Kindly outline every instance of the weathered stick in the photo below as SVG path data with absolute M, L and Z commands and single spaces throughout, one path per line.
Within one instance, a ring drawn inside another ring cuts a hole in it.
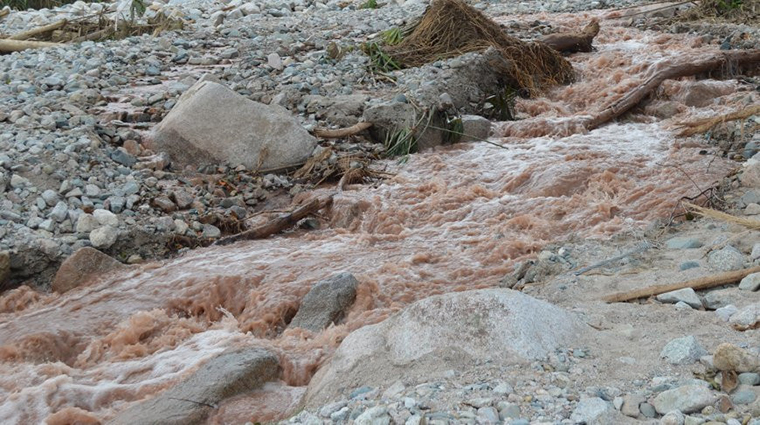
M 598 35 L 600 29 L 598 20 L 594 19 L 579 32 L 561 33 L 550 34 L 541 38 L 540 41 L 557 51 L 564 53 L 587 52 L 591 52 L 593 39 Z
M 357 134 L 371 127 L 372 127 L 373 123 L 367 122 L 361 122 L 346 128 L 333 130 L 323 129 L 314 129 L 314 135 L 318 137 L 325 138 L 340 138 L 352 136 Z
M 728 122 L 738 120 L 745 119 L 753 115 L 760 114 L 760 105 L 755 105 L 736 111 L 713 118 L 702 119 L 690 122 L 681 123 L 678 125 L 685 128 L 677 135 L 684 137 L 707 132 L 717 125 Z
M 22 51 L 28 49 L 34 49 L 50 47 L 58 47 L 62 45 L 57 43 L 56 43 L 20 40 L 16 40 L 0 39 L 0 53 L 9 53 L 17 51 Z
M 642 288 L 636 290 L 618 293 L 604 297 L 603 300 L 608 303 L 620 302 L 624 302 L 657 295 L 664 293 L 686 288 L 691 288 L 695 290 L 700 290 L 728 284 L 736 282 L 751 274 L 760 272 L 760 265 L 752 268 L 727 272 L 674 284 L 658 285 Z
M 607 106 L 598 114 L 586 122 L 585 126 L 587 130 L 592 130 L 626 113 L 655 91 L 665 80 L 695 75 L 724 68 L 740 67 L 751 64 L 760 63 L 760 48 L 751 50 L 721 51 L 696 61 L 691 62 L 682 60 L 672 61 L 653 65 L 646 80 L 639 86 L 618 100 Z
M 332 196 L 325 200 L 315 199 L 297 208 L 291 213 L 279 216 L 265 224 L 249 230 L 230 236 L 221 239 L 214 243 L 214 245 L 226 245 L 243 240 L 262 239 L 277 233 L 293 226 L 302 219 L 316 212 L 327 205 L 332 201 Z
M 0 19 L 1 19 L 10 14 L 10 9 L 4 9 L 0 10 Z
M 106 37 L 110 35 L 116 31 L 110 26 L 106 28 L 98 31 L 97 31 L 75 38 L 70 41 L 72 43 L 77 43 L 85 41 L 94 40 L 98 40 Z
M 620 260 L 629 256 L 637 254 L 645 251 L 651 248 L 652 246 L 649 242 L 645 241 L 642 245 L 632 250 L 608 259 L 602 261 L 586 267 L 581 268 L 573 273 L 576 277 L 591 270 L 605 266 L 613 262 Z
M 37 28 L 27 31 L 15 34 L 9 37 L 8 40 L 26 40 L 34 37 L 38 35 L 46 33 L 59 29 L 63 27 L 67 24 L 67 20 L 63 19 L 48 25 Z

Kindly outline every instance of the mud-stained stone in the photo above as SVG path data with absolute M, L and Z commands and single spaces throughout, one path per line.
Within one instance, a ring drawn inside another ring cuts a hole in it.
M 249 347 L 223 353 L 207 362 L 196 372 L 179 384 L 153 398 L 133 406 L 117 415 L 108 425 L 187 425 L 203 423 L 208 416 L 222 400 L 259 388 L 265 383 L 276 379 L 280 376 L 281 370 L 277 357 L 266 349 Z
M 77 287 L 85 285 L 98 276 L 111 271 L 126 268 L 122 263 L 93 248 L 88 247 L 84 247 L 78 250 L 67 259 L 63 263 L 58 270 L 52 282 L 52 289 L 59 293 L 63 293 Z
M 475 361 L 491 361 L 503 364 L 522 364 L 545 356 L 559 348 L 583 343 L 588 328 L 574 315 L 558 307 L 516 291 L 505 289 L 486 289 L 433 296 L 414 303 L 401 312 L 378 324 L 363 327 L 348 335 L 336 352 L 330 362 L 321 368 L 312 380 L 307 393 L 307 405 L 316 406 L 340 396 L 341 389 L 362 386 L 384 387 L 404 376 L 425 376 L 439 374 L 446 370 L 466 368 Z
M 295 328 L 302 328 L 314 332 L 318 332 L 341 320 L 356 298 L 356 290 L 359 283 L 351 273 L 342 273 L 322 281 L 314 285 L 304 298 L 298 311 L 288 327 Z

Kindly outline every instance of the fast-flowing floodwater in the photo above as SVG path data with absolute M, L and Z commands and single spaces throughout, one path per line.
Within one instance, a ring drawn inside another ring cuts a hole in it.
M 714 48 L 687 36 L 646 33 L 615 25 L 618 21 L 603 18 L 596 52 L 573 55 L 571 59 L 579 74 L 578 83 L 550 91 L 544 98 L 519 101 L 520 122 L 498 124 L 496 142 L 503 148 L 484 143 L 464 144 L 413 155 L 406 164 L 387 163 L 395 176 L 377 185 L 338 192 L 320 230 L 296 232 L 261 240 L 195 250 L 173 260 L 147 264 L 104 277 L 93 284 L 61 295 L 36 293 L 23 286 L 0 296 L 0 423 L 9 424 L 50 423 L 95 423 L 180 381 L 207 359 L 233 346 L 257 344 L 277 352 L 285 369 L 283 381 L 222 404 L 212 423 L 273 420 L 295 406 L 311 376 L 351 330 L 380 321 L 412 302 L 434 294 L 496 285 L 518 259 L 534 254 L 547 244 L 573 237 L 605 238 L 617 232 L 641 228 L 655 218 L 667 217 L 681 196 L 696 194 L 725 175 L 734 165 L 699 152 L 705 148 L 695 139 L 675 139 L 672 128 L 675 121 L 726 111 L 737 101 L 737 82 L 667 82 L 655 101 L 625 123 L 613 123 L 588 133 L 567 125 L 575 117 L 590 115 L 637 84 L 651 64 L 675 56 L 697 55 Z M 285 328 L 311 284 L 340 271 L 351 271 L 360 281 L 358 296 L 344 323 L 317 334 Z M 519 19 L 550 21 L 558 27 L 580 26 L 594 13 L 568 16 L 538 15 Z M 697 84 L 707 84 L 717 94 L 695 107 L 690 103 Z M 673 102 L 675 117 L 662 120 L 646 114 L 665 101 Z M 531 137 L 531 131 L 552 136 Z

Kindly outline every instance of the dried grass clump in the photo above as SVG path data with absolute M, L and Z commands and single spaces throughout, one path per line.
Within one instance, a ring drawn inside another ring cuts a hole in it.
M 760 16 L 760 0 L 701 0 L 696 7 L 691 8 L 687 10 L 681 15 L 679 20 L 684 21 L 691 21 L 700 20 L 720 22 L 728 22 L 740 24 L 747 24 L 757 20 Z
M 572 66 L 557 52 L 542 43 L 528 43 L 505 34 L 499 26 L 479 11 L 469 6 L 462 0 L 434 0 L 414 28 L 399 44 L 385 48 L 386 52 L 402 67 L 416 67 L 439 60 L 455 57 L 469 52 L 482 51 L 490 47 L 496 48 L 506 60 L 494 66 L 502 70 L 507 84 L 517 89 L 524 89 L 531 93 L 536 93 L 543 87 L 571 82 L 574 76 Z

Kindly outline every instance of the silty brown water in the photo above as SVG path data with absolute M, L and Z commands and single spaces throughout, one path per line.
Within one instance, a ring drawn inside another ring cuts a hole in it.
M 699 110 L 680 104 L 679 115 L 665 122 L 641 114 L 624 124 L 613 123 L 589 133 L 571 125 L 576 117 L 589 115 L 635 86 L 652 63 L 676 55 L 698 54 L 706 49 L 696 37 L 644 33 L 616 25 L 609 14 L 596 44 L 599 51 L 570 57 L 580 76 L 576 84 L 551 90 L 544 98 L 518 101 L 523 122 L 499 124 L 501 149 L 485 143 L 458 145 L 412 156 L 406 164 L 386 163 L 396 176 L 375 187 L 362 187 L 337 194 L 322 230 L 295 233 L 228 246 L 199 249 L 175 259 L 146 265 L 106 277 L 92 285 L 63 294 L 39 294 L 23 286 L 0 297 L 0 422 L 5 423 L 69 422 L 96 423 L 138 401 L 172 386 L 209 358 L 231 347 L 254 344 L 269 348 L 279 355 L 285 371 L 283 381 L 223 403 L 211 423 L 275 420 L 294 408 L 311 376 L 350 331 L 383 319 L 414 301 L 439 293 L 495 286 L 517 260 L 530 256 L 547 244 L 572 238 L 607 237 L 617 232 L 639 229 L 654 219 L 668 216 L 680 196 L 696 194 L 726 174 L 734 165 L 724 160 L 698 154 L 703 147 L 693 139 L 676 141 L 671 128 L 674 121 L 728 110 L 737 100 L 735 82 L 711 82 L 725 95 Z M 285 328 L 311 284 L 339 271 L 351 271 L 361 282 L 355 302 L 344 323 L 317 334 Z M 598 13 L 566 16 L 534 15 L 523 19 L 550 21 L 558 27 L 576 27 Z M 665 84 L 660 95 L 678 100 L 687 95 L 694 82 L 686 81 Z M 531 137 L 531 127 L 553 135 L 549 137 Z

